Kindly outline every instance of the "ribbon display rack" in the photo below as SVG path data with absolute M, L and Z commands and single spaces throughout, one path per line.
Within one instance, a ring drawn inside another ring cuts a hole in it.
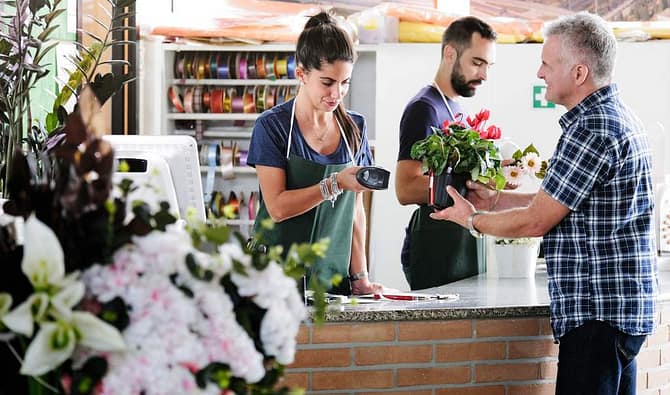
M 258 206 L 258 184 L 254 169 L 245 164 L 253 123 L 260 113 L 289 100 L 297 94 L 298 82 L 295 78 L 294 47 L 263 46 L 207 47 L 203 50 L 194 45 L 166 52 L 166 77 L 165 81 L 166 119 L 173 134 L 184 134 L 194 136 L 198 142 L 203 183 L 203 196 L 209 215 L 225 219 L 228 224 L 246 235 L 250 235 Z

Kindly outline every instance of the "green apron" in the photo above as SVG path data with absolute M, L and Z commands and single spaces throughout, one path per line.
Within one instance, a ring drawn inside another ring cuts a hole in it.
M 260 225 L 263 220 L 270 217 L 261 194 L 259 210 L 254 225 L 254 233 L 262 232 L 263 243 L 270 246 L 277 245 L 282 245 L 286 254 L 293 243 L 316 242 L 323 238 L 328 238 L 330 242 L 325 257 L 316 262 L 308 276 L 317 272 L 321 279 L 328 281 L 335 274 L 339 274 L 344 278 L 338 287 L 330 290 L 331 293 L 347 294 L 351 293 L 350 283 L 348 279 L 351 254 L 351 249 L 355 203 L 355 193 L 351 191 L 344 191 L 336 200 L 333 207 L 330 201 L 324 201 L 309 211 L 300 215 L 275 224 L 272 230 L 260 229 Z M 286 184 L 286 190 L 298 189 L 318 184 L 322 179 L 351 165 L 352 163 L 324 165 L 293 155 L 289 155 L 294 114 L 292 114 L 287 151 Z M 345 138 L 343 137 L 352 161 L 353 156 Z
M 480 269 L 477 257 L 477 240 L 469 234 L 468 230 L 450 221 L 433 220 L 428 216 L 433 210 L 426 205 L 421 205 L 412 215 L 409 226 L 410 247 L 409 254 L 410 286 L 412 290 L 423 289 L 442 285 L 478 274 Z

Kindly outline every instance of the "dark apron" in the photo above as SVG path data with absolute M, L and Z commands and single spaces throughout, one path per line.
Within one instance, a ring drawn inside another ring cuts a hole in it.
M 325 238 L 329 238 L 329 245 L 324 258 L 318 260 L 307 274 L 307 285 L 311 275 L 318 275 L 322 283 L 329 283 L 333 275 L 338 274 L 342 276 L 342 281 L 338 286 L 329 290 L 330 293 L 349 295 L 351 291 L 349 272 L 355 203 L 355 193 L 351 191 L 343 191 L 332 206 L 331 201 L 324 201 L 309 211 L 300 215 L 275 224 L 272 230 L 262 229 L 260 225 L 263 220 L 270 217 L 261 194 L 259 211 L 254 223 L 254 234 L 262 234 L 262 243 L 269 246 L 282 245 L 286 254 L 293 243 L 313 243 Z M 290 154 L 290 150 L 295 110 L 295 99 L 292 110 L 287 148 L 286 189 L 290 190 L 303 188 L 317 184 L 332 173 L 340 171 L 353 164 L 353 155 L 340 126 L 340 131 L 350 157 L 350 163 L 325 165 Z
M 434 220 L 428 216 L 433 210 L 426 205 L 422 205 L 412 213 L 409 228 L 410 245 L 409 254 L 410 286 L 412 290 L 423 289 L 442 285 L 476 275 L 479 271 L 479 265 L 477 257 L 477 240 L 469 234 L 468 230 L 450 221 Z

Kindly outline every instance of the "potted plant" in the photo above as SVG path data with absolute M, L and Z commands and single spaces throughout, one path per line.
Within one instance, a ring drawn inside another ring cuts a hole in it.
M 491 253 L 487 255 L 487 272 L 492 276 L 502 278 L 529 278 L 534 276 L 541 238 L 535 237 L 524 237 L 522 238 L 492 238 Z M 548 165 L 547 161 L 542 160 L 538 151 L 532 143 L 522 150 L 518 148 L 513 153 L 511 158 L 505 161 L 502 171 L 505 176 L 506 184 L 513 188 L 521 186 L 524 182 L 535 179 L 543 179 Z
M 466 195 L 465 182 L 469 179 L 492 185 L 495 189 L 502 189 L 505 185 L 505 178 L 502 172 L 502 160 L 500 152 L 494 141 L 500 138 L 501 132 L 497 126 L 491 125 L 485 128 L 490 112 L 482 109 L 474 118 L 467 117 L 465 123 L 460 120 L 454 121 L 446 121 L 439 127 L 432 127 L 433 134 L 415 143 L 411 150 L 411 157 L 422 161 L 422 169 L 430 175 L 429 194 L 429 205 L 437 209 L 442 209 L 453 204 L 452 199 L 446 193 L 446 185 L 453 185 L 462 195 Z
M 0 5 L 0 199 L 8 196 L 8 178 L 12 172 L 12 159 L 17 151 L 27 154 L 32 167 L 38 170 L 34 176 L 44 178 L 42 158 L 50 139 L 60 134 L 68 116 L 65 106 L 71 96 L 77 97 L 82 86 L 89 85 L 102 106 L 115 93 L 135 77 L 129 73 L 109 72 L 101 74 L 98 66 L 112 64 L 130 66 L 124 59 L 105 59 L 104 54 L 113 47 L 129 45 L 133 43 L 113 37 L 116 32 L 134 31 L 134 26 L 126 26 L 124 22 L 133 12 L 135 0 L 109 0 L 108 20 L 89 17 L 104 30 L 102 34 L 83 33 L 93 42 L 89 47 L 77 42 L 73 43 L 78 47 L 78 54 L 68 58 L 71 64 L 69 78 L 58 91 L 48 92 L 56 98 L 45 120 L 34 119 L 31 110 L 31 96 L 36 83 L 43 78 L 52 78 L 55 87 L 56 77 L 49 74 L 46 55 L 54 49 L 58 43 L 51 38 L 58 29 L 58 17 L 66 11 L 62 6 L 63 0 L 19 0 L 11 1 L 1 0 Z

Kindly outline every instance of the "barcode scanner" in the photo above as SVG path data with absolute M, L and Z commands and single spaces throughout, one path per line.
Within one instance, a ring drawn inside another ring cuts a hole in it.
M 387 189 L 389 181 L 390 173 L 389 171 L 383 168 L 375 166 L 365 166 L 367 167 L 362 167 L 357 171 L 356 176 L 357 181 L 362 185 L 370 189 L 378 190 Z

